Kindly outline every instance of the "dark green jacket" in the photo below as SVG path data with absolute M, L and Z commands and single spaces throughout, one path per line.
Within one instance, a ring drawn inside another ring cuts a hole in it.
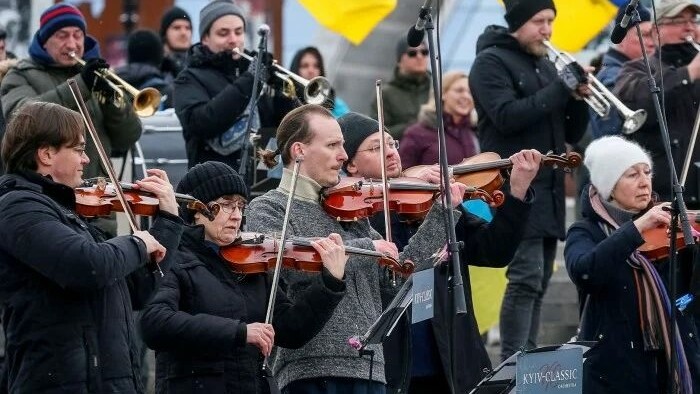
M 431 84 L 429 74 L 418 77 L 400 74 L 397 67 L 395 69 L 393 78 L 383 90 L 382 95 L 384 110 L 384 123 L 392 135 L 396 139 L 401 139 L 407 126 L 416 122 L 421 105 L 426 103 L 429 97 Z M 371 106 L 371 111 L 370 116 L 377 120 L 377 104 L 375 96 Z
M 109 101 L 102 105 L 92 95 L 79 73 L 79 68 L 44 66 L 30 59 L 23 59 L 5 75 L 0 85 L 0 94 L 3 114 L 9 123 L 12 112 L 23 104 L 30 101 L 40 101 L 57 103 L 70 109 L 77 110 L 77 106 L 71 93 L 67 82 L 68 78 L 74 78 L 77 82 L 103 146 L 109 155 L 114 150 L 126 151 L 139 139 L 142 129 L 141 122 L 131 107 L 131 98 L 126 96 L 122 108 L 117 108 Z M 87 154 L 91 162 L 85 167 L 84 179 L 106 174 L 101 169 L 99 157 L 94 143 L 88 132 L 86 136 L 87 146 Z

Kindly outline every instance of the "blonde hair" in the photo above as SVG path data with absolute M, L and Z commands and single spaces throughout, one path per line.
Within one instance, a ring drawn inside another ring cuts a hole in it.
M 454 84 L 461 79 L 466 79 L 468 83 L 468 74 L 461 71 L 450 71 L 443 75 L 441 86 L 441 97 L 442 99 L 452 86 Z M 430 118 L 436 114 L 436 105 L 432 91 L 427 102 L 421 106 L 418 119 L 421 120 Z M 471 110 L 470 119 L 470 123 L 472 127 L 476 126 L 478 120 L 475 108 Z

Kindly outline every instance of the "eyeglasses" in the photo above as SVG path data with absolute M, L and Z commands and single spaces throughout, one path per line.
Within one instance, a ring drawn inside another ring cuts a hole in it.
M 429 52 L 428 49 L 419 49 L 421 50 L 415 49 L 410 49 L 406 51 L 406 55 L 409 57 L 413 58 L 417 56 L 419 53 L 423 56 L 425 57 L 428 56 Z
M 213 215 L 217 215 L 221 211 L 227 214 L 231 214 L 238 208 L 243 215 L 248 203 L 244 200 L 239 200 L 237 201 L 215 202 L 208 203 L 208 207 Z
M 369 148 L 361 150 L 358 150 L 357 153 L 366 151 L 374 154 L 380 152 L 381 146 L 378 144 L 375 145 Z M 393 149 L 398 150 L 399 148 L 399 142 L 395 140 L 389 140 L 391 141 L 386 141 L 386 148 L 389 149 Z
M 684 25 L 689 24 L 696 25 L 700 24 L 700 19 L 696 18 L 692 19 L 680 18 L 676 18 L 668 19 L 659 23 L 659 25 L 669 25 L 673 26 Z

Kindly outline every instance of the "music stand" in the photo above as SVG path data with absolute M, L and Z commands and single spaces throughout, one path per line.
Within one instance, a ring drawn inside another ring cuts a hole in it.
M 349 340 L 350 346 L 362 353 L 366 346 L 372 344 L 378 344 L 382 343 L 384 339 L 390 335 L 401 317 L 409 306 L 412 304 L 413 297 L 412 288 L 412 275 L 406 281 L 399 289 L 397 294 L 376 321 L 371 325 L 366 333 L 358 338 L 354 337 Z
M 486 376 L 482 380 L 469 394 L 516 394 L 516 363 L 518 355 L 523 351 L 518 351 L 496 367 Z M 592 341 L 580 341 L 566 343 L 559 345 L 546 346 L 526 351 L 527 353 L 531 353 L 553 351 L 561 349 L 581 348 L 583 352 L 585 365 L 585 354 L 598 342 Z

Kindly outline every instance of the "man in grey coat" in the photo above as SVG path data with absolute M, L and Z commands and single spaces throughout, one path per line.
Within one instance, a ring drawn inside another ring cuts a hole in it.
M 72 5 L 60 3 L 47 8 L 41 15 L 39 29 L 35 34 L 29 49 L 30 58 L 21 60 L 2 80 L 0 87 L 3 114 L 9 123 L 13 112 L 26 103 L 32 101 L 52 102 L 76 111 L 77 107 L 66 80 L 72 78 L 76 80 L 100 139 L 107 153 L 127 150 L 139 139 L 142 129 L 140 121 L 131 104 L 131 98 L 125 96 L 123 102 L 117 106 L 112 98 L 115 93 L 95 72 L 110 66 L 101 58 L 97 41 L 86 34 L 86 23 L 80 11 Z M 105 174 L 102 169 L 95 145 L 88 134 L 86 152 L 91 162 L 85 166 L 83 175 L 85 179 Z M 86 66 L 80 66 L 71 53 L 87 62 Z
M 346 245 L 385 253 L 402 260 L 409 258 L 416 264 L 416 271 L 433 267 L 431 255 L 444 246 L 446 241 L 443 219 L 444 209 L 449 209 L 458 220 L 460 214 L 452 208 L 445 208 L 439 201 L 434 204 L 422 225 L 400 255 L 394 244 L 382 239 L 365 218 L 343 223 L 325 212 L 320 200 L 323 189 L 338 185 L 340 168 L 347 159 L 340 127 L 329 111 L 317 105 L 306 105 L 293 110 L 285 116 L 277 131 L 278 150 L 262 154 L 268 165 L 273 165 L 275 155 L 281 154 L 284 170 L 279 187 L 251 201 L 248 212 L 249 230 L 260 232 L 280 231 L 282 226 L 296 158 L 302 158 L 288 228 L 291 235 L 309 237 L 327 236 L 331 232 L 340 233 Z M 367 348 L 375 353 L 373 357 L 361 356 L 347 344 L 350 337 L 363 334 L 382 312 L 380 290 L 387 282 L 387 275 L 374 258 L 350 256 L 346 268 L 347 294 L 321 332 L 299 350 L 278 349 L 273 358 L 273 370 L 280 386 L 285 394 L 336 392 L 381 394 L 385 392 L 384 360 L 381 347 L 374 345 Z M 283 275 L 288 284 L 287 294 L 292 299 L 309 284 L 313 274 L 283 269 Z M 464 195 L 465 186 L 455 183 L 452 187 L 452 195 Z

